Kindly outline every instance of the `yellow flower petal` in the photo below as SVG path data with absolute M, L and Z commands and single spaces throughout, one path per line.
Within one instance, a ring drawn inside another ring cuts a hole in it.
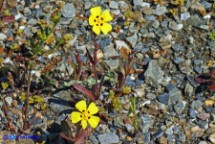
M 93 32 L 95 32 L 98 36 L 100 34 L 100 30 L 101 31 L 99 26 L 95 26 L 94 24 L 93 28 Z
M 100 15 L 102 10 L 101 11 L 101 7 L 99 6 L 95 6 L 97 7 L 94 7 L 90 9 L 91 15 Z
M 87 126 L 87 121 L 86 120 L 82 120 L 81 123 L 83 129 L 85 129 Z
M 86 111 L 87 107 L 86 109 L 86 101 L 84 100 L 82 100 L 78 102 L 75 106 L 80 112 Z
M 103 26 L 100 27 L 102 32 L 106 35 L 106 34 L 112 30 L 112 26 L 110 24 L 106 23 L 104 23 Z
M 29 105 L 30 104 L 33 104 L 34 102 L 34 100 L 31 96 L 28 100 Z
M 81 113 L 79 112 L 72 112 L 71 117 L 71 119 L 72 123 L 76 123 L 80 121 L 81 119 Z
M 91 26 L 95 25 L 94 19 L 95 21 L 96 17 L 97 16 L 92 15 L 89 17 L 89 23 Z
M 108 10 L 106 10 L 102 13 L 101 17 L 103 17 L 104 21 L 107 22 L 112 20 L 113 18 Z
M 94 102 L 91 102 L 87 110 L 87 112 L 88 110 L 91 115 L 98 113 L 96 112 L 98 112 L 98 108 L 95 104 Z
M 88 120 L 89 124 L 92 128 L 96 128 L 98 126 L 100 119 L 99 117 L 95 116 L 91 116 L 90 120 L 89 118 Z

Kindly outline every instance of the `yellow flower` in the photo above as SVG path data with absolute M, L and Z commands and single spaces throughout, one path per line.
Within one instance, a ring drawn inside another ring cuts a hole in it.
M 72 38 L 72 34 L 65 34 L 64 36 L 64 40 L 67 41 L 71 40 Z
M 75 111 L 71 113 L 71 117 L 72 123 L 79 123 L 77 122 L 81 121 L 82 128 L 85 129 L 87 126 L 87 121 L 92 128 L 98 127 L 96 126 L 99 124 L 100 118 L 96 116 L 92 116 L 97 113 L 98 113 L 98 108 L 95 104 L 94 102 L 91 102 L 88 108 L 87 109 L 86 102 L 85 100 L 81 100 L 83 101 L 79 101 L 75 106 L 79 111 L 80 112 Z
M 6 82 L 2 82 L 1 85 L 4 91 L 5 90 L 9 87 L 9 84 Z
M 127 86 L 123 87 L 123 91 L 122 89 L 123 94 L 130 94 L 131 92 L 131 87 Z
M 91 14 L 89 18 L 89 24 L 94 27 L 91 29 L 98 35 L 99 35 L 101 30 L 105 35 L 112 30 L 112 26 L 109 24 L 105 22 L 107 22 L 111 21 L 113 19 L 108 10 L 106 10 L 102 12 L 101 8 L 100 6 L 96 6 L 96 7 L 90 9 Z
M 20 100 L 24 101 L 26 98 L 26 96 L 24 92 L 22 92 L 19 98 L 20 98 Z
M 28 102 L 29 104 L 33 104 L 35 102 L 33 98 L 31 97 L 29 97 Z
M 34 102 L 40 103 L 45 101 L 44 100 L 43 97 L 39 96 L 40 95 L 35 95 L 34 97 L 33 95 Z

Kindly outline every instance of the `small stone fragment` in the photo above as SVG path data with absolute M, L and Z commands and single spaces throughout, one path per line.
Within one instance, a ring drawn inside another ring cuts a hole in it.
M 163 78 L 164 73 L 159 66 L 155 60 L 152 60 L 149 64 L 147 69 L 145 73 L 144 74 L 145 78 L 147 83 L 154 85 L 155 83 L 155 86 L 158 86 L 161 82 Z
M 159 16 L 164 15 L 167 11 L 166 7 L 162 7 L 164 6 L 160 7 L 157 7 L 154 12 L 155 15 Z
M 4 33 L 0 33 L 0 40 L 5 40 L 7 37 Z
M 126 40 L 133 46 L 131 47 L 135 47 L 136 44 L 138 39 L 136 32 L 135 34 L 131 36 L 126 38 Z
M 182 100 L 178 101 L 176 105 L 174 105 L 174 109 L 177 114 L 181 114 L 184 110 L 187 102 L 185 101 L 180 101 Z
M 116 134 L 112 133 L 106 133 L 98 135 L 98 139 L 100 143 L 105 144 L 119 143 L 119 138 Z
M 209 138 L 210 142 L 215 143 L 215 133 L 213 133 L 209 136 L 208 140 Z
M 68 3 L 64 5 L 61 11 L 63 16 L 67 18 L 71 18 L 75 16 L 76 14 L 76 10 L 73 4 Z
M 175 31 L 178 31 L 182 29 L 183 28 L 183 24 L 178 24 L 175 22 L 171 21 L 170 23 L 169 21 L 169 28 Z
M 198 118 L 202 120 L 206 120 L 209 119 L 210 115 L 209 113 L 201 112 L 202 113 L 198 113 L 197 116 Z
M 117 2 L 114 1 L 110 1 L 109 6 L 110 8 L 114 9 L 118 9 L 118 7 L 119 7 Z

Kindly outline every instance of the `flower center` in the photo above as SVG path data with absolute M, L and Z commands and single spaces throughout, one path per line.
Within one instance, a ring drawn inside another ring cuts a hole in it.
M 81 118 L 85 120 L 89 120 L 91 117 L 91 115 L 89 111 L 87 111 L 83 110 L 81 116 Z
M 104 18 L 101 16 L 96 16 L 96 18 L 94 20 L 96 26 L 103 26 L 104 22 Z

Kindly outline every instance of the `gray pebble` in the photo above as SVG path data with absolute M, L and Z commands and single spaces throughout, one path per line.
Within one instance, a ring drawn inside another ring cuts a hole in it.
M 126 40 L 133 46 L 131 47 L 135 47 L 136 43 L 137 43 L 138 37 L 136 33 L 135 34 L 131 36 L 126 38 Z
M 185 107 L 187 103 L 188 102 L 184 101 L 180 100 L 180 102 L 179 100 L 175 106 L 174 104 L 174 109 L 177 114 L 181 114 L 185 108 Z
M 152 60 L 149 64 L 147 69 L 145 73 L 144 74 L 145 78 L 147 83 L 154 85 L 155 83 L 155 86 L 158 86 L 161 82 L 163 78 L 164 73 L 159 66 L 155 60 Z
M 30 15 L 31 15 L 31 11 L 29 7 L 25 7 L 24 10 L 24 14 L 26 17 Z
M 171 30 L 178 31 L 182 29 L 183 28 L 183 24 L 177 24 L 176 22 L 172 21 L 169 22 L 169 27 Z
M 192 102 L 191 107 L 191 108 L 196 110 L 202 107 L 202 105 L 203 105 L 201 101 L 197 100 L 196 100 Z
M 172 104 L 176 103 L 176 101 L 180 100 L 182 97 L 182 93 L 179 89 L 175 87 L 176 88 L 171 89 L 169 92 L 169 102 Z
M 98 139 L 100 143 L 104 144 L 119 143 L 119 138 L 116 134 L 112 133 L 106 133 L 98 135 Z
M 11 105 L 13 100 L 12 97 L 6 97 L 5 100 L 9 106 Z
M 2 41 L 6 39 L 7 37 L 4 33 L 0 33 L 0 40 Z
M 76 10 L 73 4 L 69 3 L 68 3 L 64 5 L 61 11 L 63 16 L 67 18 L 71 18 L 75 16 L 76 14 Z
M 166 7 L 162 7 L 164 6 L 160 7 L 157 7 L 154 12 L 155 15 L 159 16 L 164 15 L 167 11 Z
M 113 1 L 110 1 L 109 6 L 110 8 L 114 9 L 118 9 L 119 6 L 117 2 Z
M 169 97 L 170 96 L 166 93 L 163 94 L 159 96 L 158 95 L 158 100 L 159 102 L 164 104 L 167 105 L 168 105 Z

